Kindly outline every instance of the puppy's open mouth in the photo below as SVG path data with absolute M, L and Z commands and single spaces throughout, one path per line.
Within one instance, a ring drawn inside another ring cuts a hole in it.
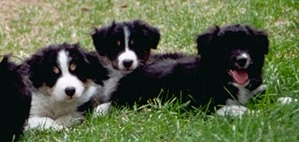
M 229 75 L 232 77 L 233 81 L 234 82 L 240 85 L 242 85 L 246 84 L 249 80 L 249 76 L 246 70 L 245 69 L 237 70 L 231 70 L 233 69 L 229 70 Z

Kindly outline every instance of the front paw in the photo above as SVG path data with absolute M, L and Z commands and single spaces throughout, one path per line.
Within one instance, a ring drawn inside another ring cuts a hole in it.
M 226 105 L 216 111 L 216 115 L 217 114 L 221 116 L 227 116 L 238 117 L 242 117 L 248 109 L 246 107 L 238 105 Z
M 25 130 L 34 129 L 44 130 L 49 129 L 53 130 L 58 131 L 62 130 L 64 127 L 65 126 L 56 123 L 53 119 L 45 117 L 31 117 L 33 118 L 29 118 L 27 123 L 28 123 L 25 128 Z
M 61 116 L 55 120 L 56 123 L 65 127 L 67 127 L 67 128 L 72 126 L 75 125 L 82 123 L 85 119 L 86 118 L 82 115 L 78 113 L 73 113 L 75 114 L 70 114 Z
M 103 116 L 109 112 L 111 108 L 111 104 L 109 101 L 108 103 L 104 103 L 99 105 L 94 109 L 93 114 L 94 117 Z

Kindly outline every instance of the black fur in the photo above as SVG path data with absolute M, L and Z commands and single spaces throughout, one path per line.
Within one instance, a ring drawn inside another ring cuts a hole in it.
M 190 86 L 195 80 L 196 75 L 200 58 L 196 56 L 188 56 L 183 54 L 175 53 L 171 54 L 155 54 L 150 56 L 148 64 L 136 70 L 119 81 L 119 85 L 117 90 L 112 94 L 112 103 L 114 106 L 121 107 L 126 106 L 131 107 L 136 104 L 138 106 L 142 105 L 147 104 L 149 99 L 153 99 L 159 97 L 165 101 L 166 101 L 174 96 L 180 97 L 180 92 L 186 93 L 186 97 L 182 98 L 184 101 L 188 101 L 190 99 L 187 95 L 189 91 Z
M 5 56 L 2 60 L 0 64 L 0 70 L 1 78 L 0 85 L 2 93 L 2 98 L 1 107 L 3 112 L 1 119 L 1 134 L 0 141 L 3 142 L 17 141 L 22 133 L 23 135 L 24 127 L 25 123 L 28 118 L 29 114 L 31 99 L 31 94 L 30 83 L 28 79 L 23 76 L 26 72 L 26 68 L 22 68 L 22 67 L 9 60 L 9 56 Z

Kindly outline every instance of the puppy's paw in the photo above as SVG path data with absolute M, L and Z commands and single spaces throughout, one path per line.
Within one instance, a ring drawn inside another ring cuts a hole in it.
M 94 110 L 93 115 L 94 117 L 103 116 L 109 112 L 111 108 L 111 104 L 109 101 L 108 103 L 104 103 L 97 106 Z
M 246 107 L 237 105 L 227 105 L 225 106 L 224 106 L 216 111 L 216 114 L 222 116 L 227 116 L 238 117 L 242 117 L 248 109 Z
M 28 124 L 26 125 L 25 130 L 34 129 L 44 130 L 49 129 L 53 130 L 58 131 L 62 130 L 64 127 L 63 125 L 60 125 L 56 123 L 53 119 L 45 117 L 33 117 L 28 119 Z

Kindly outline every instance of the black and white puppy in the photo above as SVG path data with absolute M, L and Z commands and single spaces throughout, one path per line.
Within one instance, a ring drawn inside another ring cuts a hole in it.
M 33 86 L 33 91 L 30 115 L 28 123 L 28 128 L 42 128 L 40 129 L 52 128 L 58 130 L 64 127 L 68 127 L 72 125 L 80 122 L 84 119 L 84 115 L 91 105 L 92 107 L 92 99 L 95 95 L 99 95 L 99 91 L 102 83 L 101 80 L 107 79 L 107 71 L 99 64 L 95 64 L 97 57 L 94 56 L 86 51 L 77 44 L 70 44 L 65 43 L 61 44 L 56 44 L 50 45 L 38 51 L 23 63 L 29 66 L 28 74 Z M 94 83 L 96 79 L 98 83 Z
M 0 105 L 2 111 L 1 124 L 2 122 L 1 129 L 1 134 L 0 141 L 7 142 L 13 141 L 17 141 L 22 133 L 23 135 L 24 126 L 28 118 L 29 114 L 31 99 L 31 89 L 29 79 L 24 76 L 26 72 L 26 68 L 23 68 L 19 65 L 9 60 L 9 56 L 5 56 L 0 63 L 0 75 L 1 73 L 0 87 L 3 92 L 2 99 L 3 100 Z
M 269 42 L 267 34 L 262 30 L 255 29 L 247 25 L 234 24 L 221 27 L 216 26 L 211 28 L 205 33 L 198 35 L 197 39 L 198 49 L 201 56 L 201 69 L 205 72 L 206 76 L 201 76 L 201 79 L 206 81 L 209 84 L 207 90 L 204 94 L 208 94 L 210 91 L 214 92 L 209 95 L 213 98 L 216 105 L 220 104 L 233 106 L 235 109 L 234 105 L 246 105 L 247 101 L 256 95 L 264 92 L 266 88 L 263 82 L 262 76 L 265 57 L 269 49 Z M 222 113 L 223 109 L 217 112 Z M 230 108 L 226 107 L 224 108 L 229 110 Z M 241 108 L 242 111 L 247 109 Z
M 112 96 L 112 101 L 122 105 L 126 104 L 130 106 L 136 104 L 141 105 L 146 104 L 148 99 L 152 99 L 158 97 L 175 96 L 183 102 L 189 102 L 189 108 L 196 107 L 206 107 L 208 112 L 212 112 L 224 105 L 246 105 L 249 99 L 260 92 L 266 91 L 262 78 L 262 70 L 265 56 L 268 52 L 268 45 L 269 43 L 267 35 L 264 31 L 258 30 L 246 25 L 241 25 L 237 24 L 220 27 L 216 26 L 197 36 L 197 41 L 199 56 L 193 55 L 183 55 L 180 53 L 155 55 L 151 57 L 153 61 L 142 68 L 141 72 L 129 76 L 122 80 L 126 83 L 120 84 L 117 90 Z
M 114 22 L 108 26 L 99 28 L 95 28 L 95 31 L 92 35 L 92 39 L 95 47 L 101 59 L 101 63 L 105 66 L 109 73 L 109 79 L 104 81 L 103 95 L 107 96 L 101 100 L 104 102 L 109 102 L 112 94 L 118 88 L 118 84 L 122 84 L 121 79 L 125 77 L 129 74 L 133 73 L 146 63 L 150 54 L 151 49 L 156 49 L 160 38 L 160 34 L 158 29 L 149 25 L 143 21 L 139 20 L 132 20 L 134 21 L 120 22 Z

